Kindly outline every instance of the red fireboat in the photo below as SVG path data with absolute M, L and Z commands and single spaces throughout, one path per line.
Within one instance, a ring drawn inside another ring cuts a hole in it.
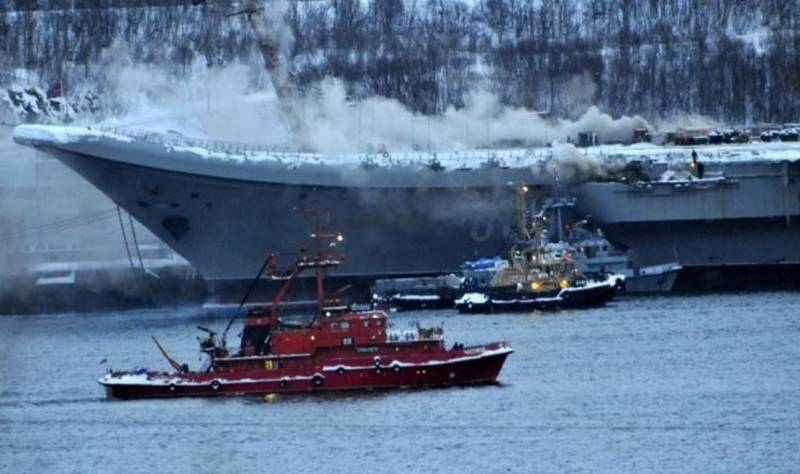
M 238 313 L 233 316 L 221 336 L 211 330 L 199 327 L 208 334 L 200 340 L 201 351 L 207 355 L 206 367 L 198 371 L 191 371 L 188 366 L 174 360 L 154 338 L 156 344 L 175 372 L 161 372 L 142 369 L 109 372 L 98 381 L 105 389 L 108 397 L 121 399 L 190 396 L 206 396 L 343 390 L 426 387 L 495 383 L 507 356 L 514 350 L 503 342 L 467 347 L 460 343 L 446 349 L 442 327 L 395 330 L 390 327 L 386 312 L 378 310 L 356 311 L 336 300 L 327 300 L 324 291 L 324 276 L 326 269 L 340 265 L 343 259 L 342 254 L 325 254 L 320 250 L 325 242 L 330 249 L 343 239 L 340 234 L 324 234 L 319 223 L 311 237 L 317 243 L 313 256 L 301 249 L 293 265 L 285 273 L 277 270 L 277 254 L 270 254 L 254 283 L 269 269 L 269 278 L 286 280 L 268 309 L 252 310 L 247 313 L 239 349 L 233 354 L 226 346 L 226 335 Z M 282 320 L 279 313 L 283 299 L 298 275 L 309 268 L 316 271 L 317 293 L 317 312 L 309 323 L 295 323 Z

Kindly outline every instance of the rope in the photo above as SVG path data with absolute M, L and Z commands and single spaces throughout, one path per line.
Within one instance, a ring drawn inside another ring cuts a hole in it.
M 147 271 L 144 265 L 140 250 L 138 241 L 135 230 L 134 222 L 130 213 L 128 213 L 129 223 L 134 244 L 141 271 L 143 281 L 143 285 L 146 289 L 150 297 L 150 302 L 154 305 L 156 301 L 155 295 L 146 278 Z
M 136 270 L 130 250 L 126 232 L 122 218 L 120 207 L 117 204 L 116 210 L 124 243 L 130 266 L 131 269 L 135 277 L 137 286 L 139 287 L 139 292 L 143 294 L 142 288 L 142 283 L 140 279 L 140 274 Z

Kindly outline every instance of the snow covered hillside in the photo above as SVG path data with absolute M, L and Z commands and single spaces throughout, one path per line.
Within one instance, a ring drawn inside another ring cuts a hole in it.
M 350 97 L 374 95 L 395 98 L 416 112 L 444 112 L 449 106 L 462 107 L 476 87 L 496 93 L 505 104 L 574 117 L 593 104 L 614 115 L 639 114 L 651 120 L 682 114 L 701 114 L 730 123 L 766 121 L 796 121 L 800 114 L 800 10 L 796 1 L 700 0 L 590 0 L 555 2 L 528 0 L 334 0 L 292 3 L 286 18 L 294 35 L 291 53 L 295 81 L 302 87 L 331 76 L 343 79 Z M 178 80 L 190 76 L 200 66 L 212 69 L 242 62 L 250 67 L 250 84 L 256 86 L 266 84 L 253 38 L 242 16 L 227 17 L 225 13 L 236 10 L 235 2 L 224 0 L 193 7 L 190 1 L 166 0 L 34 1 L 10 0 L 0 4 L 0 72 L 0 85 L 47 89 L 56 83 L 72 103 L 74 97 L 101 96 L 107 112 L 119 107 L 117 65 L 123 61 L 156 69 Z M 18 80 L 18 70 L 39 78 L 36 84 Z

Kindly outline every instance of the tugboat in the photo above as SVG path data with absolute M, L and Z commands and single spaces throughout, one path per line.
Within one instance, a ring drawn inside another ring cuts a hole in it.
M 618 277 L 617 285 L 619 290 L 627 294 L 670 292 L 682 267 L 677 260 L 656 265 L 640 266 L 627 254 L 619 251 L 605 238 L 602 229 L 596 227 L 592 230 L 585 228 L 589 221 L 584 219 L 562 227 L 562 210 L 576 206 L 576 200 L 573 196 L 553 200 L 548 199 L 542 207 L 549 211 L 548 216 L 555 218 L 557 231 L 556 242 L 563 242 L 585 275 L 602 275 L 613 273 Z
M 454 308 L 454 300 L 463 294 L 462 288 L 463 278 L 451 273 L 444 275 L 427 277 L 384 279 L 375 280 L 371 287 L 373 304 L 382 307 L 394 308 L 398 311 L 437 310 Z
M 158 347 L 175 372 L 161 372 L 142 369 L 109 373 L 99 380 L 109 398 L 139 398 L 222 395 L 443 386 L 495 383 L 506 358 L 514 350 L 504 342 L 467 347 L 458 343 L 447 350 L 441 327 L 426 328 L 416 327 L 403 331 L 391 330 L 386 312 L 378 310 L 355 311 L 335 300 L 327 300 L 324 291 L 325 269 L 340 265 L 344 257 L 340 254 L 322 254 L 323 242 L 330 248 L 343 239 L 340 234 L 325 234 L 319 223 L 312 237 L 317 246 L 312 256 L 303 249 L 287 272 L 277 271 L 277 255 L 273 254 L 267 259 L 255 281 L 269 268 L 269 278 L 286 280 L 268 310 L 260 309 L 248 311 L 238 350 L 233 354 L 226 344 L 226 335 L 236 315 L 231 319 L 222 335 L 204 327 L 207 336 L 199 340 L 201 351 L 207 355 L 206 367 L 198 371 L 191 371 L 188 366 L 173 359 L 155 339 Z M 279 312 L 283 298 L 300 273 L 310 269 L 316 270 L 317 294 L 317 309 L 310 323 L 284 322 Z
M 586 274 L 599 274 L 612 273 L 618 276 L 618 286 L 627 294 L 671 293 L 682 266 L 676 261 L 650 266 L 636 266 L 627 255 L 616 250 L 613 246 L 603 235 L 600 229 L 591 232 L 581 228 L 582 221 L 575 224 L 571 232 L 577 238 L 569 240 L 575 249 L 575 258 L 582 271 Z
M 461 313 L 482 313 L 539 310 L 562 308 L 602 306 L 613 298 L 619 277 L 612 274 L 585 275 L 580 269 L 569 247 L 559 243 L 548 243 L 547 232 L 547 217 L 542 210 L 528 219 L 525 187 L 520 187 L 517 192 L 515 244 L 511 248 L 509 258 L 510 265 L 499 270 L 492 279 L 488 288 L 482 291 L 466 293 L 454 303 Z

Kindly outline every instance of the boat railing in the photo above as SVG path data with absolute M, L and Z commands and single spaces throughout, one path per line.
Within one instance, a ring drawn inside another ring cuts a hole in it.
M 101 127 L 102 131 L 142 141 L 176 147 L 199 148 L 213 152 L 229 154 L 264 153 L 278 153 L 287 154 L 294 153 L 301 154 L 300 150 L 287 147 L 268 145 L 194 138 L 172 133 L 160 133 L 116 127 Z
M 386 332 L 387 340 L 390 342 L 407 342 L 419 340 L 419 331 L 416 329 L 408 329 L 406 330 L 389 330 Z
M 392 153 L 385 150 L 372 150 L 364 152 L 345 153 L 338 155 L 325 154 L 325 158 L 344 158 L 359 160 L 365 168 L 384 166 L 401 166 L 406 165 L 425 166 L 438 171 L 448 169 L 472 169 L 479 167 L 490 167 L 506 168 L 511 165 L 522 166 L 532 158 L 541 158 L 545 156 L 530 149 L 487 150 L 478 149 L 457 151 L 443 154 L 435 150 L 415 150 L 411 152 L 398 152 Z M 158 144 L 169 147 L 195 148 L 206 152 L 230 155 L 275 154 L 287 159 L 314 159 L 320 157 L 316 153 L 286 146 L 279 146 L 188 137 L 176 132 L 155 132 L 124 127 L 97 127 L 95 129 L 111 134 L 144 142 Z M 446 166 L 439 160 L 446 155 Z M 463 168 L 452 163 L 462 161 Z

